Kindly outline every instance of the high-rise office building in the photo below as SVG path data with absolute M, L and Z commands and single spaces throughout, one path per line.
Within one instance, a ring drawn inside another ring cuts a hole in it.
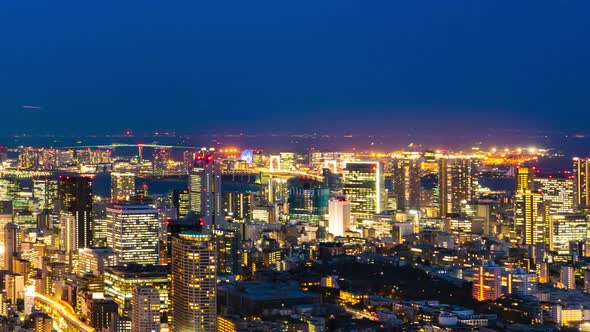
M 570 251 L 570 242 L 574 241 L 577 242 L 581 242 L 588 237 L 590 229 L 590 224 L 585 214 L 553 214 L 549 216 L 549 247 L 551 251 L 556 251 L 560 254 L 568 254 Z
M 531 171 L 531 169 L 527 167 L 518 167 L 516 171 L 516 192 L 523 192 L 525 191 L 532 190 L 531 185 L 531 181 L 534 175 Z
M 117 256 L 111 248 L 104 247 L 102 248 L 87 248 L 79 249 L 78 256 L 78 273 L 81 275 L 92 274 L 98 277 L 101 277 L 106 267 L 117 265 Z
M 129 201 L 130 198 L 135 195 L 135 173 L 130 173 L 113 172 L 111 175 L 111 202 L 122 202 Z
M 68 214 L 73 215 L 76 223 L 77 239 L 77 244 L 79 248 L 83 248 L 92 246 L 93 235 L 92 232 L 92 204 L 93 200 L 92 187 L 92 179 L 88 177 L 78 176 L 62 176 L 59 180 L 58 196 L 59 194 L 59 211 L 62 214 Z
M 185 217 L 190 211 L 190 197 L 189 190 L 185 189 L 181 190 L 176 188 L 172 193 L 172 202 L 177 212 L 177 218 L 181 219 Z
M 221 172 L 218 165 L 213 159 L 213 155 L 209 155 L 196 161 L 189 175 L 189 184 L 190 206 L 191 211 L 201 213 L 207 227 L 211 227 L 215 226 L 223 229 L 227 226 L 224 217 L 222 200 L 221 179 Z
M 574 200 L 576 208 L 583 208 L 590 207 L 590 158 L 582 158 L 575 157 L 573 160 L 573 168 Z
M 402 159 L 395 159 L 392 164 L 393 182 L 393 191 L 396 202 L 397 210 L 418 210 L 420 207 L 420 160 L 417 158 L 404 158 Z
M 493 261 L 489 261 L 480 266 L 475 266 L 473 269 L 473 285 L 472 292 L 473 298 L 479 301 L 494 300 L 502 296 L 502 274 L 503 268 L 497 265 Z
M 69 214 L 64 214 L 60 216 L 60 248 L 65 251 L 68 258 L 72 258 L 72 255 L 77 254 L 78 250 L 84 247 L 80 247 L 79 243 L 78 230 L 78 224 L 74 216 Z
M 119 264 L 127 264 L 134 263 L 143 265 L 154 264 L 158 264 L 159 258 L 159 235 L 160 223 L 157 209 L 147 206 L 139 205 L 135 206 L 131 205 L 110 205 L 106 209 L 109 233 L 107 240 L 109 245 L 117 255 Z
M 132 312 L 131 311 L 132 325 L 132 332 L 156 332 L 160 331 L 160 296 L 159 292 L 156 288 L 149 286 L 136 286 L 133 291 L 131 302 Z
M 201 176 L 202 169 L 198 167 L 193 167 L 189 174 L 189 181 L 188 185 L 189 189 L 189 203 L 190 211 L 197 213 L 200 213 L 202 204 L 201 201 L 202 179 L 202 174 Z
M 328 220 L 328 232 L 334 236 L 344 236 L 346 231 L 350 228 L 351 218 L 350 203 L 345 196 L 331 198 L 328 202 L 329 207 Z
M 216 285 L 216 262 L 214 242 L 211 235 L 195 232 L 183 232 L 172 238 L 171 296 L 171 311 L 172 315 L 171 330 L 178 331 L 212 332 L 216 331 L 216 298 L 217 294 Z
M 387 198 L 387 194 L 384 185 L 384 177 L 381 162 L 350 162 L 345 165 L 343 176 L 343 193 L 350 201 L 350 206 L 351 214 L 356 221 L 363 220 L 372 220 L 374 214 L 379 213 L 385 209 Z
M 241 271 L 242 261 L 242 253 L 240 233 L 232 230 L 223 230 L 217 229 L 212 231 L 215 242 L 217 269 L 217 274 L 222 274 L 239 275 Z
M 549 214 L 558 213 L 574 213 L 574 192 L 572 179 L 555 175 L 551 175 L 552 176 L 537 177 L 533 180 L 535 192 L 536 191 L 543 195 L 545 206 Z
M 21 236 L 20 231 L 20 227 L 13 223 L 7 223 L 4 228 L 4 269 L 10 272 L 14 271 L 13 270 L 13 262 L 17 255 L 20 250 Z
M 469 158 L 444 158 L 439 160 L 438 188 L 439 194 L 439 213 L 443 218 L 448 214 L 456 214 L 461 212 L 461 206 L 462 202 L 469 202 L 473 200 L 474 190 L 475 184 L 477 183 L 475 175 L 475 165 L 473 160 Z
M 56 180 L 48 179 L 33 179 L 33 198 L 35 198 L 37 202 L 38 210 L 49 210 L 53 211 L 55 208 L 55 202 L 58 197 L 58 183 Z
M 4 214 L 0 214 L 0 252 L 4 253 L 6 249 L 6 245 L 5 230 L 7 224 L 12 223 L 12 214 L 6 214 L 2 213 Z M 0 257 L 0 270 L 7 270 L 4 266 L 5 262 L 5 257 Z
M 104 289 L 105 295 L 111 296 L 118 305 L 120 315 L 129 315 L 132 309 L 132 294 L 136 286 L 148 286 L 153 287 L 158 290 L 160 299 L 159 303 L 160 307 L 161 316 L 166 318 L 169 308 L 169 297 L 170 291 L 169 270 L 167 266 L 157 265 L 139 265 L 132 264 L 125 266 L 119 265 L 105 268 L 103 278 L 105 287 Z
M 571 290 L 575 290 L 576 289 L 575 280 L 575 271 L 574 267 L 570 266 L 562 266 L 560 270 L 560 283 L 563 288 Z
M 307 222 L 313 222 L 318 223 L 327 212 L 328 206 L 328 199 L 331 191 L 320 182 L 299 177 L 291 178 L 287 183 L 289 190 L 288 202 L 289 204 L 289 213 L 291 218 L 301 220 Z
M 522 243 L 527 244 L 546 243 L 548 235 L 547 216 L 543 203 L 543 197 L 541 194 L 528 191 L 515 194 L 514 221 L 514 232 L 517 239 L 521 239 Z

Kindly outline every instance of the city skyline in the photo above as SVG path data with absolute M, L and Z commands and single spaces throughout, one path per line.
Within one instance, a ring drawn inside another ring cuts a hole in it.
M 267 0 L 230 1 L 156 0 L 34 2 L 18 0 L 0 3 L 0 332 L 243 332 L 247 331 L 348 332 L 463 332 L 549 332 L 590 331 L 590 84 L 590 42 L 590 1 L 576 0 L 475 1 L 471 0 L 375 1 L 340 0 L 286 2 Z

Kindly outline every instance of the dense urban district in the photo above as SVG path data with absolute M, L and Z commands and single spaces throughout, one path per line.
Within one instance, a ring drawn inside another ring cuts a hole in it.
M 133 153 L 116 153 L 122 146 L 115 144 L 89 147 L 0 147 L 0 331 L 179 331 L 219 332 L 256 331 L 314 332 L 335 331 L 590 331 L 590 159 L 583 155 L 569 160 L 567 169 L 558 170 L 539 167 L 541 161 L 556 157 L 550 150 L 532 147 L 460 151 L 432 150 L 416 146 L 399 151 L 320 151 L 316 149 L 270 153 L 261 149 L 232 146 L 211 148 L 167 146 L 152 144 L 126 145 Z M 107 179 L 104 194 L 97 190 L 99 178 Z

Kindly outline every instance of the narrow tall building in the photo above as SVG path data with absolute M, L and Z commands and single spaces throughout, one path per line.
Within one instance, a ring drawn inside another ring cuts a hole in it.
M 216 283 L 216 262 L 214 241 L 210 235 L 192 231 L 183 232 L 172 238 L 171 288 L 170 302 L 172 315 L 171 320 L 171 331 L 216 332 L 216 298 L 217 294 Z
M 212 231 L 215 241 L 217 268 L 217 273 L 220 274 L 239 275 L 241 271 L 242 261 L 242 255 L 241 238 L 240 233 L 232 230 L 225 230 L 217 229 Z
M 590 158 L 582 158 L 574 157 L 573 160 L 573 167 L 574 201 L 576 208 L 581 209 L 585 208 L 590 207 Z
M 13 272 L 13 261 L 17 256 L 20 249 L 20 244 L 21 240 L 20 233 L 20 227 L 13 223 L 8 223 L 4 228 L 4 269 L 10 272 Z
M 60 214 L 68 214 L 73 216 L 76 222 L 77 242 L 79 248 L 84 248 L 92 246 L 93 235 L 92 232 L 92 204 L 93 200 L 92 187 L 92 180 L 90 177 L 76 176 L 62 176 L 59 180 L 59 186 L 58 190 L 59 196 L 59 210 Z
M 544 206 L 543 195 L 533 192 L 527 191 L 519 193 L 515 194 L 514 221 L 514 232 L 517 239 L 524 244 L 548 243 L 548 214 L 547 214 Z
M 107 240 L 109 247 L 111 247 L 117 256 L 119 264 L 125 265 L 132 263 L 143 265 L 158 264 L 159 260 L 159 235 L 160 223 L 157 209 L 148 206 L 140 205 L 111 205 L 106 208 L 108 235 Z
M 461 213 L 461 202 L 469 202 L 473 200 L 474 190 L 475 184 L 477 183 L 475 175 L 475 165 L 472 159 L 468 158 L 444 158 L 439 160 L 438 188 L 439 186 L 439 211 L 442 218 L 449 214 Z
M 174 189 L 172 193 L 172 201 L 177 213 L 178 220 L 184 218 L 190 211 L 190 198 L 189 191 L 186 189 L 182 190 L 178 189 Z
M 213 159 L 213 155 L 209 155 L 196 161 L 189 175 L 189 189 L 190 211 L 200 213 L 203 217 L 206 226 L 210 228 L 214 227 L 223 228 L 227 226 L 224 217 L 223 210 L 221 180 L 221 172 L 218 165 Z
M 516 193 L 532 190 L 531 185 L 532 174 L 530 168 L 526 167 L 518 167 L 516 171 Z
M 136 286 L 133 291 L 131 301 L 132 332 L 160 332 L 160 293 L 156 288 L 149 286 Z
M 350 201 L 350 208 L 351 214 L 355 221 L 372 220 L 374 214 L 379 213 L 385 209 L 387 198 L 387 194 L 384 185 L 384 177 L 381 162 L 347 162 L 343 174 L 343 193 Z
M 113 172 L 111 175 L 111 202 L 122 202 L 129 201 L 131 197 L 135 195 L 135 173 L 130 173 Z
M 402 159 L 395 159 L 392 164 L 393 182 L 393 191 L 396 202 L 397 210 L 407 211 L 408 210 L 418 210 L 420 207 L 420 160 L 416 158 L 404 158 Z

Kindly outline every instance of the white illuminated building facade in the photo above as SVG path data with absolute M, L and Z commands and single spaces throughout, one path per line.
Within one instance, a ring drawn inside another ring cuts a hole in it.
M 332 198 L 328 201 L 329 208 L 328 225 L 328 232 L 334 236 L 344 236 L 346 231 L 350 228 L 351 215 L 350 212 L 350 201 L 347 200 L 346 197 L 341 196 Z

